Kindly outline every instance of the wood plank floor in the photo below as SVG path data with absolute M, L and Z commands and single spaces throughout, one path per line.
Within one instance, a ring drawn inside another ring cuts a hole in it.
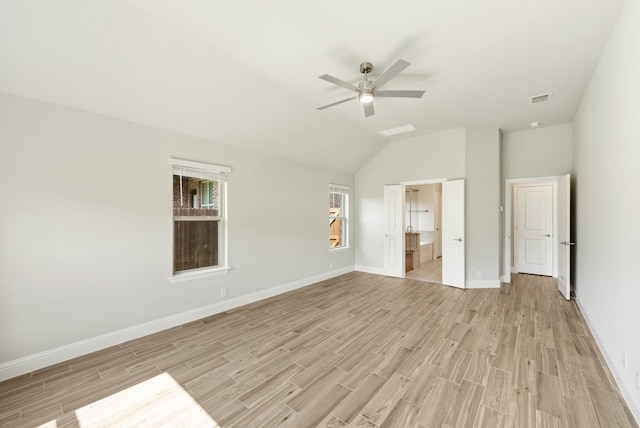
M 402 280 L 362 273 L 353 273 L 104 350 L 0 383 L 0 426 L 92 427 L 96 426 L 309 427 L 319 426 L 410 427 L 637 427 L 575 303 L 563 301 L 551 278 L 515 274 L 513 283 L 491 290 L 461 290 L 409 279 Z
M 432 282 L 438 284 L 442 284 L 442 257 L 433 260 L 429 260 L 421 264 L 416 268 L 406 273 L 406 279 L 414 279 L 424 281 Z

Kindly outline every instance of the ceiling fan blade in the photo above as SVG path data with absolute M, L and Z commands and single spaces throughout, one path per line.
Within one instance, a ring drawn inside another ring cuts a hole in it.
M 355 86 L 349 83 L 335 77 L 325 74 L 326 75 L 319 76 L 319 78 L 334 84 L 345 88 L 353 91 L 358 92 L 358 88 Z
M 327 109 L 326 108 L 330 107 L 349 101 L 357 99 L 358 96 L 356 95 L 357 96 L 350 97 L 333 103 L 319 107 L 318 106 L 317 110 Z
M 404 60 L 400 59 L 388 69 L 384 72 L 374 81 L 372 85 L 374 89 L 379 89 L 390 80 L 397 75 L 411 64 Z
M 425 91 L 423 90 L 392 90 L 390 91 L 376 92 L 376 97 L 389 97 L 410 98 L 420 98 L 424 95 Z
M 373 107 L 373 102 L 368 102 L 370 103 L 364 103 L 363 105 L 364 107 L 365 117 L 367 117 L 371 116 L 375 114 L 374 105 Z

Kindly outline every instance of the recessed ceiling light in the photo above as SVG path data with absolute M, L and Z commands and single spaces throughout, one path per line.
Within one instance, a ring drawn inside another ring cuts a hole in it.
M 412 124 L 408 124 L 406 125 L 405 125 L 380 131 L 380 133 L 386 136 L 390 136 L 403 133 L 410 132 L 416 130 L 416 129 Z
M 540 126 L 541 124 L 541 122 L 531 122 L 530 125 L 532 128 L 536 128 Z

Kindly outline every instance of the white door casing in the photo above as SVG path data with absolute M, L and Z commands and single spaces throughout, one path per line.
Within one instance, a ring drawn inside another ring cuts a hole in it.
M 570 260 L 571 246 L 574 244 L 570 242 L 570 173 L 558 179 L 558 189 L 557 193 L 558 205 L 558 231 L 557 235 L 558 243 L 558 288 L 562 295 L 568 300 L 570 300 Z
M 443 284 L 465 289 L 465 230 L 464 225 L 465 221 L 464 204 L 464 180 L 451 180 L 442 183 L 442 276 Z
M 400 278 L 404 278 L 405 270 L 404 236 L 404 202 L 405 198 L 404 185 L 386 185 L 384 188 L 384 208 L 385 212 L 384 243 L 384 275 L 396 277 Z
M 516 199 L 517 213 L 516 227 L 517 243 L 517 261 L 516 265 L 518 272 L 550 276 L 553 272 L 552 234 L 553 230 L 553 185 L 541 185 L 537 186 L 518 186 Z

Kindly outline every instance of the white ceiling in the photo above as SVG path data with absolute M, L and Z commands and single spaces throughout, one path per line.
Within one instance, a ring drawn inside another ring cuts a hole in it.
M 507 132 L 527 129 L 530 122 L 540 121 L 544 127 L 571 121 L 623 0 L 398 0 L 259 1 L 183 0 L 0 0 L 0 91 L 90 111 L 337 170 L 355 172 L 392 138 L 379 135 L 381 130 L 411 123 L 418 129 L 404 137 L 462 126 L 495 126 Z M 423 99 L 375 99 L 376 115 L 365 119 L 361 104 L 354 100 L 319 112 L 316 107 L 351 96 L 349 91 L 316 78 L 326 73 L 355 84 L 360 80 L 359 63 L 366 61 L 373 63 L 372 79 L 401 57 L 413 64 L 386 85 L 385 89 L 426 89 Z M 553 91 L 553 101 L 531 106 L 527 97 Z

